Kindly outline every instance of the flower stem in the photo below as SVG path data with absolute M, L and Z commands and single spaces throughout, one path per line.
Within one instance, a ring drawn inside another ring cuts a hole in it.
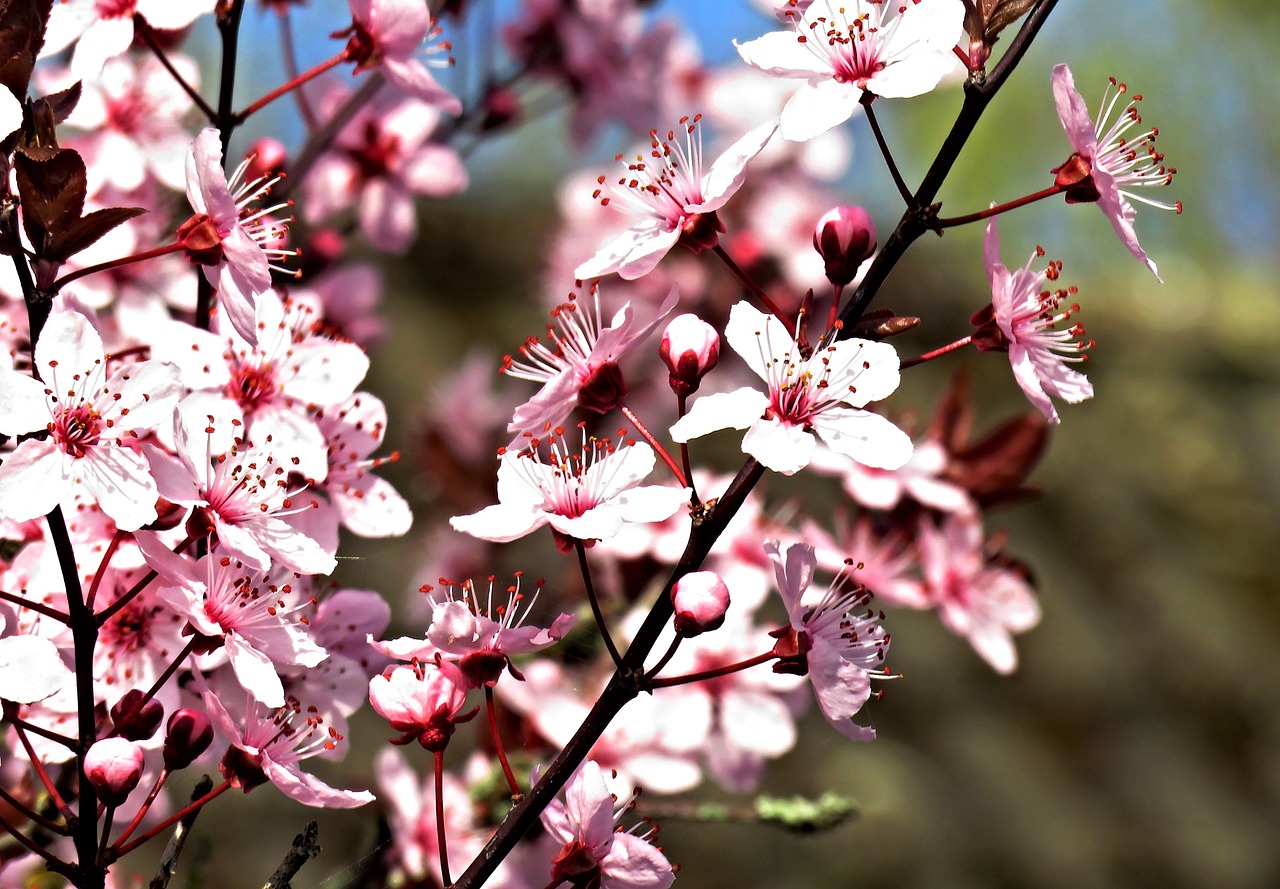
M 655 452 L 671 470 L 679 483 L 683 487 L 688 487 L 688 476 L 686 471 L 682 471 L 665 449 L 631 409 L 624 404 L 620 404 L 619 409 L 642 437 L 648 442 Z
M 1061 186 L 1056 183 L 1050 187 L 1003 204 L 994 206 L 984 210 L 960 216 L 936 219 L 934 225 L 938 230 L 966 224 L 982 220 L 1062 193 L 1068 190 L 1066 186 Z
M 491 735 L 496 753 L 503 771 L 512 793 L 513 798 L 520 798 L 521 790 L 508 761 L 502 741 L 497 720 L 493 689 L 490 685 L 485 685 L 484 690 Z
M 119 845 L 127 840 L 145 816 L 170 774 L 167 768 L 162 768 L 146 799 L 131 821 L 116 839 L 115 845 Z
M 79 751 L 79 744 L 76 739 L 29 722 L 16 715 L 16 704 L 4 713 L 4 720 L 16 726 L 20 726 L 28 732 L 42 737 L 64 746 L 73 751 Z
M 33 748 L 23 726 L 14 723 L 14 729 L 25 752 L 42 785 L 53 803 L 68 824 L 72 823 L 76 815 L 62 796 L 38 757 Z
M 0 827 L 14 838 L 26 849 L 44 859 L 49 864 L 49 869 L 61 873 L 66 874 L 64 867 L 65 863 L 54 856 L 47 850 L 29 838 L 10 823 L 7 818 L 0 815 Z
M 711 249 L 724 263 L 750 293 L 772 314 L 781 322 L 790 336 L 795 337 L 795 325 L 793 320 L 786 316 L 757 283 L 730 257 L 721 244 L 717 244 Z
M 586 558 L 585 547 L 581 540 L 574 538 L 574 544 L 578 557 L 580 570 L 583 578 L 589 603 L 596 623 L 606 648 L 615 666 L 620 668 L 623 660 L 613 641 L 600 606 L 592 580 L 590 569 Z
M 685 483 L 690 490 L 691 495 L 690 502 L 692 508 L 698 508 L 701 504 L 694 481 L 688 443 L 680 442 L 681 461 Z M 677 397 L 678 403 L 678 417 L 683 418 L 687 412 L 687 396 L 680 393 Z
M 345 49 L 333 57 L 294 77 L 287 82 L 272 90 L 232 116 L 237 125 L 241 124 L 252 115 L 284 95 L 342 63 L 349 61 L 349 52 Z
M 0 600 L 7 601 L 68 625 L 70 620 L 67 614 L 48 606 L 38 603 L 16 594 L 0 591 Z
M 897 166 L 878 122 L 873 106 L 875 95 L 865 90 L 860 100 L 864 108 L 868 122 L 881 152 L 900 195 L 909 209 L 916 206 L 915 199 L 902 176 Z
M 193 102 L 210 123 L 216 123 L 216 113 L 193 86 L 178 72 L 162 48 L 155 39 L 154 35 L 150 27 L 142 16 L 135 14 L 134 19 L 135 32 L 153 53 L 161 64 Z
M 97 570 L 90 585 L 86 603 L 87 608 L 92 611 L 101 580 L 111 560 L 123 539 L 126 533 L 117 529 L 104 553 Z
M 125 257 L 77 269 L 57 279 L 52 285 L 51 290 L 57 293 L 65 285 L 88 275 L 182 251 L 184 247 L 179 243 L 174 243 Z
M 443 749 L 436 749 L 434 754 L 435 801 L 437 837 L 442 884 L 447 887 L 452 885 L 448 864 L 447 845 L 443 791 Z
M 767 652 L 734 664 L 675 677 L 653 679 L 648 682 L 646 690 L 689 684 L 719 677 L 737 672 L 774 660 L 777 656 L 772 649 Z
M 646 674 L 646 680 L 653 680 L 657 675 L 675 655 L 684 637 L 677 635 L 673 640 L 668 649 L 658 661 Z
M 972 343 L 972 336 L 970 335 L 926 353 L 913 359 L 901 362 L 900 368 L 903 369 L 918 365 L 951 352 L 962 348 Z
M 106 807 L 105 815 L 101 832 L 101 838 L 98 851 L 97 860 L 100 864 L 104 862 L 106 856 L 109 836 L 112 827 L 117 806 L 111 805 Z
M 132 841 L 122 846 L 118 844 L 112 846 L 111 858 L 114 860 L 124 856 L 193 812 L 198 810 L 210 802 L 231 787 L 231 782 L 227 780 L 215 788 Z

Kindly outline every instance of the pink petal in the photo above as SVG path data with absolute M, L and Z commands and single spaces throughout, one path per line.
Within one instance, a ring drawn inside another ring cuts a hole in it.
M 1052 88 L 1059 118 L 1065 132 L 1074 149 L 1088 160 L 1092 160 L 1097 147 L 1097 136 L 1094 124 L 1090 117 L 1086 104 L 1074 85 L 1073 75 L 1066 64 L 1059 64 L 1054 67 L 1052 75 Z

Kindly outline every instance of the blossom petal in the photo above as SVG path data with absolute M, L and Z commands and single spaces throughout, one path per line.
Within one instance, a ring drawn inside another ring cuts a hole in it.
M 733 42 L 742 60 L 754 68 L 776 77 L 799 78 L 829 77 L 832 73 L 831 64 L 802 44 L 793 30 L 769 32 L 758 38 L 743 43 Z
M 15 436 L 44 428 L 50 420 L 50 410 L 45 394 L 45 385 L 32 377 L 0 366 L 0 434 Z
M 703 396 L 692 405 L 687 414 L 671 427 L 670 433 L 674 442 L 683 443 L 718 430 L 729 428 L 746 429 L 762 417 L 769 404 L 768 396 L 749 387 L 745 387 L 729 393 L 719 393 Z
M 878 414 L 850 408 L 837 407 L 826 410 L 813 418 L 812 423 L 817 434 L 832 450 L 849 457 L 867 466 L 879 469 L 895 470 L 905 465 L 912 455 L 913 447 L 910 437 L 890 421 Z
M 29 521 L 47 514 L 71 493 L 72 477 L 69 471 L 70 459 L 51 441 L 28 439 L 7 456 L 0 468 L 0 515 L 13 521 Z
M 1075 87 L 1072 73 L 1066 64 L 1059 64 L 1054 67 L 1052 75 L 1052 89 L 1059 118 L 1065 132 L 1074 149 L 1091 161 L 1097 148 L 1097 136 L 1094 124 L 1083 99 Z
M 780 117 L 780 133 L 785 140 L 796 142 L 805 142 L 849 120 L 859 106 L 862 90 L 852 83 L 842 83 L 833 79 L 806 83 L 786 103 Z
M 686 211 L 706 213 L 720 209 L 744 182 L 747 164 L 761 152 L 777 130 L 777 123 L 769 122 L 754 128 L 740 138 L 715 160 L 703 178 L 702 187 L 703 201 L 695 207 L 686 205 Z
M 817 441 L 804 428 L 764 418 L 751 426 L 742 440 L 742 450 L 770 469 L 788 476 L 809 465 Z
M 0 639 L 0 698 L 20 704 L 29 704 L 48 698 L 73 679 L 73 675 L 62 659 L 54 643 L 40 636 L 17 635 Z
M 491 542 L 509 542 L 525 536 L 548 522 L 547 514 L 528 505 L 504 503 L 488 506 L 475 514 L 452 517 L 449 523 L 454 530 Z

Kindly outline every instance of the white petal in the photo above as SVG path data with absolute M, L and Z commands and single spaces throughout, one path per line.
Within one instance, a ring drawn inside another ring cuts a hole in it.
M 450 525 L 457 531 L 491 542 L 509 542 L 524 536 L 546 523 L 548 517 L 546 513 L 525 505 L 500 503 L 486 508 L 474 514 L 450 518 Z
M 769 404 L 769 398 L 764 394 L 747 386 L 734 392 L 712 394 L 701 397 L 692 405 L 688 413 L 670 428 L 670 433 L 674 441 L 683 443 L 721 429 L 732 428 L 741 430 L 750 426 L 763 415 Z
M 705 213 L 720 209 L 741 186 L 745 178 L 747 164 L 762 151 L 777 130 L 777 123 L 769 122 L 754 128 L 729 147 L 713 164 L 704 176 L 702 184 L 703 201 L 696 209 L 689 207 L 685 209 Z
M 913 447 L 910 437 L 886 418 L 870 412 L 844 408 L 831 408 L 812 418 L 815 431 L 832 450 L 850 457 L 867 466 L 879 469 L 895 470 L 905 465 L 912 455 Z
M 767 468 L 785 475 L 791 475 L 809 465 L 816 443 L 814 437 L 801 427 L 783 424 L 775 420 L 764 419 L 757 422 L 747 431 L 742 443 L 743 451 L 752 456 Z
M 862 91 L 853 84 L 836 82 L 833 78 L 820 81 L 807 83 L 798 90 L 785 105 L 780 117 L 780 129 L 782 137 L 788 141 L 805 142 L 843 123 L 851 118 L 858 107 Z
M 45 385 L 32 377 L 0 366 L 0 433 L 11 436 L 15 436 L 45 428 L 52 417 L 45 395 Z
M 787 30 L 770 32 L 758 38 L 740 44 L 735 40 L 734 45 L 743 61 L 755 68 L 773 76 L 789 78 L 811 78 L 817 76 L 830 76 L 833 72 L 831 65 L 799 41 L 797 32 Z
M 73 675 L 61 658 L 55 645 L 47 639 L 34 636 L 18 635 L 0 639 L 0 698 L 17 703 L 28 704 L 48 698 L 73 679 Z

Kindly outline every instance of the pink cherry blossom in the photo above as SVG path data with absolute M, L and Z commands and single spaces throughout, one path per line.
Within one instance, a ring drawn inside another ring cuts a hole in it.
M 999 330 L 993 345 L 986 344 L 986 339 L 975 333 L 975 340 L 982 349 L 1006 347 L 1016 381 L 1031 403 L 1053 424 L 1061 422 L 1049 396 L 1075 404 L 1092 397 L 1094 388 L 1084 375 L 1067 367 L 1068 362 L 1077 363 L 1086 360 L 1083 354 L 1093 342 L 1074 339 L 1085 332 L 1079 323 L 1064 329 L 1055 326 L 1069 320 L 1080 308 L 1074 304 L 1067 310 L 1059 311 L 1063 302 L 1074 292 L 1074 288 L 1050 291 L 1045 285 L 1057 279 L 1061 263 L 1050 261 L 1046 269 L 1035 272 L 1031 266 L 1045 253 L 1038 247 L 1024 268 L 1011 272 L 1001 263 L 997 218 L 992 218 L 987 226 L 983 249 L 992 295 L 992 306 L 975 316 L 974 322 L 990 327 L 989 317 Z
M 223 158 L 218 129 L 210 127 L 203 129 L 193 142 L 186 163 L 186 188 L 188 199 L 196 213 L 179 228 L 178 237 L 191 261 L 202 266 L 206 279 L 216 288 L 220 305 L 234 328 L 247 341 L 253 343 L 256 337 L 254 308 L 257 296 L 271 288 L 271 260 L 293 255 L 293 251 L 272 246 L 282 235 L 282 225 L 270 215 L 288 205 L 282 204 L 262 209 L 249 206 L 267 194 L 277 179 L 260 179 L 246 183 L 240 182 L 250 161 L 244 160 L 228 179 L 223 170 Z
M 241 721 L 233 718 L 218 694 L 201 678 L 198 683 L 206 710 L 214 726 L 232 745 L 220 764 L 222 775 L 246 793 L 268 780 L 288 797 L 304 805 L 328 808 L 351 808 L 367 804 L 375 798 L 371 792 L 336 789 L 301 769 L 300 761 L 319 755 L 331 757 L 344 752 L 345 736 L 333 727 L 322 709 L 291 698 L 282 708 L 264 708 L 251 697 L 244 704 Z
M 860 613 L 872 598 L 865 588 L 852 582 L 848 575 L 841 572 L 822 595 L 809 594 L 816 563 L 815 548 L 806 544 L 782 544 L 768 540 L 764 546 L 774 566 L 778 588 L 790 617 L 790 626 L 775 648 L 782 660 L 774 668 L 808 675 L 823 714 L 832 726 L 852 740 L 869 741 L 875 737 L 875 729 L 851 721 L 870 697 L 870 678 L 888 678 L 883 666 L 884 655 L 889 645 L 889 637 L 871 610 Z
M 416 740 L 425 750 L 440 751 L 444 749 L 458 724 L 468 721 L 475 716 L 477 707 L 466 713 L 462 710 L 466 702 L 468 683 L 460 668 L 450 662 L 438 661 L 391 667 L 382 674 L 374 676 L 369 683 L 369 700 L 374 710 L 389 721 L 394 730 L 404 733 L 392 743 L 405 744 Z
M 806 523 L 804 538 L 815 546 L 817 565 L 824 570 L 836 573 L 844 570 L 857 583 L 867 588 L 878 600 L 893 606 L 922 609 L 933 605 L 925 586 L 918 575 L 918 565 L 913 541 L 907 534 L 894 530 L 884 533 L 878 532 L 865 512 L 853 522 L 837 520 L 834 536 L 814 523 Z
M 859 408 L 892 394 L 899 382 L 899 358 L 891 345 L 851 338 L 818 346 L 808 358 L 778 320 L 741 301 L 733 307 L 725 333 L 726 340 L 766 384 L 766 393 L 746 386 L 733 392 L 702 396 L 670 430 L 674 441 L 685 442 L 723 428 L 748 429 L 742 443 L 742 450 L 769 468 L 790 476 L 809 464 L 816 446 L 814 435 L 835 452 L 873 467 L 893 469 L 905 464 L 912 452 L 911 440 L 887 419 Z
M 616 313 L 608 327 L 601 327 L 599 289 L 592 287 L 590 302 L 579 300 L 576 293 L 551 312 L 555 325 L 549 324 L 546 345 L 531 337 L 521 348 L 522 362 L 506 356 L 501 369 L 506 375 L 544 384 L 539 392 L 516 409 L 507 431 L 516 435 L 511 447 L 522 447 L 527 436 L 539 436 L 561 424 L 576 405 L 595 414 L 607 413 L 620 405 L 628 390 L 618 363 L 625 354 L 646 340 L 676 305 L 679 296 L 673 286 L 653 319 L 639 326 L 629 301 Z
M 418 234 L 415 195 L 442 199 L 466 189 L 469 179 L 455 148 L 431 140 L 442 118 L 436 107 L 417 98 L 383 94 L 361 109 L 340 132 L 330 150 L 321 155 L 305 180 L 304 218 L 311 223 L 323 222 L 354 203 L 361 233 L 371 248 L 398 255 L 408 250 Z M 335 93 L 321 104 L 322 113 L 333 113 L 349 95 L 344 91 Z
M 161 496 L 173 503 L 196 508 L 228 555 L 263 571 L 274 560 L 303 574 L 329 574 L 336 565 L 337 530 L 313 514 L 320 508 L 318 498 L 290 476 L 296 463 L 287 450 L 287 442 L 263 448 L 233 436 L 234 423 L 206 412 L 209 406 L 200 395 L 191 395 L 180 404 L 175 425 L 175 458 L 152 447 L 148 454 Z
M 353 533 L 363 537 L 403 536 L 409 529 L 414 519 L 408 503 L 385 479 L 373 474 L 373 470 L 397 459 L 398 453 L 376 458 L 370 456 L 382 444 L 387 422 L 385 405 L 376 397 L 364 392 L 359 392 L 334 406 L 314 409 L 315 420 L 327 444 L 328 475 L 315 487 L 327 494 L 328 502 L 320 507 L 321 516 L 330 515 Z
M 951 515 L 939 527 L 927 521 L 921 525 L 918 541 L 921 563 L 930 598 L 936 605 L 943 624 L 953 632 L 966 638 L 977 653 L 997 672 L 1007 675 L 1017 668 L 1017 655 L 1012 636 L 1030 629 L 1040 621 L 1040 609 L 1033 591 L 1023 577 L 1008 568 L 989 562 L 984 551 L 981 523 L 976 516 Z
M 564 788 L 564 803 L 558 799 L 551 802 L 541 815 L 542 825 L 551 839 L 560 846 L 551 865 L 549 885 L 570 884 L 595 886 L 601 889 L 667 889 L 675 879 L 670 863 L 649 841 L 656 831 L 634 832 L 617 828 L 618 817 L 628 809 L 611 794 L 599 765 L 588 759 L 569 779 Z
M 952 51 L 961 36 L 965 10 L 961 0 L 920 0 L 891 4 L 876 0 L 814 0 L 799 19 L 791 18 L 793 31 L 776 31 L 735 46 L 746 63 L 774 76 L 806 81 L 784 107 L 779 123 L 783 139 L 804 142 L 848 120 L 857 110 L 864 91 L 885 98 L 915 97 L 933 89 L 956 64 Z
M 156 518 L 157 487 L 145 459 L 129 442 L 171 418 L 178 392 L 175 369 L 158 361 L 123 364 L 110 373 L 101 338 L 84 316 L 74 312 L 59 312 L 49 318 L 36 349 L 36 366 L 43 382 L 0 365 L 0 433 L 13 436 L 47 428 L 48 437 L 23 440 L 0 466 L 0 516 L 22 522 L 44 515 L 79 489 L 87 491 L 122 530 L 133 530 Z
M 581 451 L 570 452 L 559 439 L 552 439 L 546 463 L 537 451 L 507 451 L 501 455 L 497 482 L 499 503 L 471 515 L 454 517 L 449 522 L 455 530 L 492 542 L 510 542 L 549 523 L 562 549 L 572 550 L 572 539 L 587 541 L 609 538 L 627 523 L 661 521 L 671 516 L 688 501 L 688 489 L 639 485 L 653 470 L 656 460 L 652 447 L 630 441 L 616 446 L 606 439 L 588 438 L 584 431 Z
M 931 508 L 946 512 L 970 511 L 977 508 L 964 489 L 943 479 L 948 463 L 948 454 L 942 446 L 930 439 L 914 443 L 910 460 L 894 470 L 874 468 L 846 458 L 822 446 L 815 450 L 811 465 L 817 472 L 840 476 L 845 491 L 858 503 L 871 509 L 890 510 L 897 506 L 905 497 Z
M 185 28 L 200 16 L 214 10 L 214 0 L 64 0 L 54 4 L 48 22 L 48 27 L 41 53 L 42 57 L 55 54 L 76 42 L 71 64 L 72 72 L 81 80 L 92 80 L 101 73 L 106 61 L 127 51 L 135 38 L 134 15 L 140 16 L 152 29 L 177 30 Z
M 315 667 L 329 655 L 314 641 L 305 624 L 311 608 L 310 598 L 294 585 L 300 580 L 289 572 L 277 570 L 264 575 L 215 550 L 195 561 L 174 553 L 149 533 L 137 534 L 138 542 L 162 582 L 156 596 L 186 620 L 191 631 L 221 644 L 240 684 L 260 702 L 269 707 L 283 707 L 286 695 L 276 665 Z
M 297 462 L 295 470 L 315 479 L 326 477 L 327 440 L 309 409 L 315 406 L 333 406 L 349 398 L 366 374 L 370 361 L 360 346 L 312 334 L 296 335 L 288 323 L 284 306 L 276 292 L 269 290 L 258 295 L 255 310 L 255 336 L 248 340 L 232 327 L 220 335 L 174 321 L 152 347 L 152 356 L 175 364 L 187 389 L 208 394 L 201 402 L 216 415 L 243 422 L 244 435 L 254 441 L 287 443 Z
M 628 163 L 621 177 L 605 189 L 597 189 L 596 196 L 608 190 L 601 203 L 612 204 L 637 220 L 631 227 L 602 246 L 593 257 L 577 267 L 574 277 L 584 280 L 614 273 L 629 281 L 649 273 L 672 247 L 682 241 L 697 251 L 717 244 L 719 233 L 724 230 L 716 214 L 745 182 L 746 165 L 764 148 L 777 128 L 772 122 L 758 126 L 739 139 L 704 171 L 701 133 L 697 125 L 701 117 L 682 118 L 677 129 L 669 131 L 663 139 L 656 130 L 650 130 L 651 148 Z M 601 176 L 598 181 L 603 187 L 607 177 Z
M 452 115 L 461 113 L 461 102 L 436 81 L 420 57 L 447 54 L 451 48 L 447 42 L 428 44 L 429 40 L 438 36 L 440 32 L 426 4 L 416 0 L 348 0 L 353 20 L 347 49 L 350 58 L 357 63 L 356 72 L 379 67 L 389 82 L 404 93 L 421 99 Z M 428 63 L 436 67 L 446 67 L 449 63 L 448 58 Z
M 1182 213 L 1182 201 L 1162 202 L 1140 195 L 1135 189 L 1169 185 L 1177 169 L 1164 165 L 1164 155 L 1154 148 L 1158 129 L 1152 127 L 1137 135 L 1130 135 L 1128 131 L 1143 124 L 1136 107 L 1142 96 L 1134 96 L 1118 111 L 1120 97 L 1127 93 L 1127 87 L 1113 79 L 1104 95 L 1096 123 L 1090 116 L 1084 101 L 1075 88 L 1073 76 L 1066 64 L 1059 64 L 1053 69 L 1052 84 L 1059 118 L 1075 153 L 1057 172 L 1059 184 L 1069 185 L 1066 195 L 1068 202 L 1095 202 L 1113 225 L 1123 244 L 1159 278 L 1156 265 L 1141 248 L 1134 229 L 1135 211 L 1130 201 L 1136 201 L 1161 209 Z

